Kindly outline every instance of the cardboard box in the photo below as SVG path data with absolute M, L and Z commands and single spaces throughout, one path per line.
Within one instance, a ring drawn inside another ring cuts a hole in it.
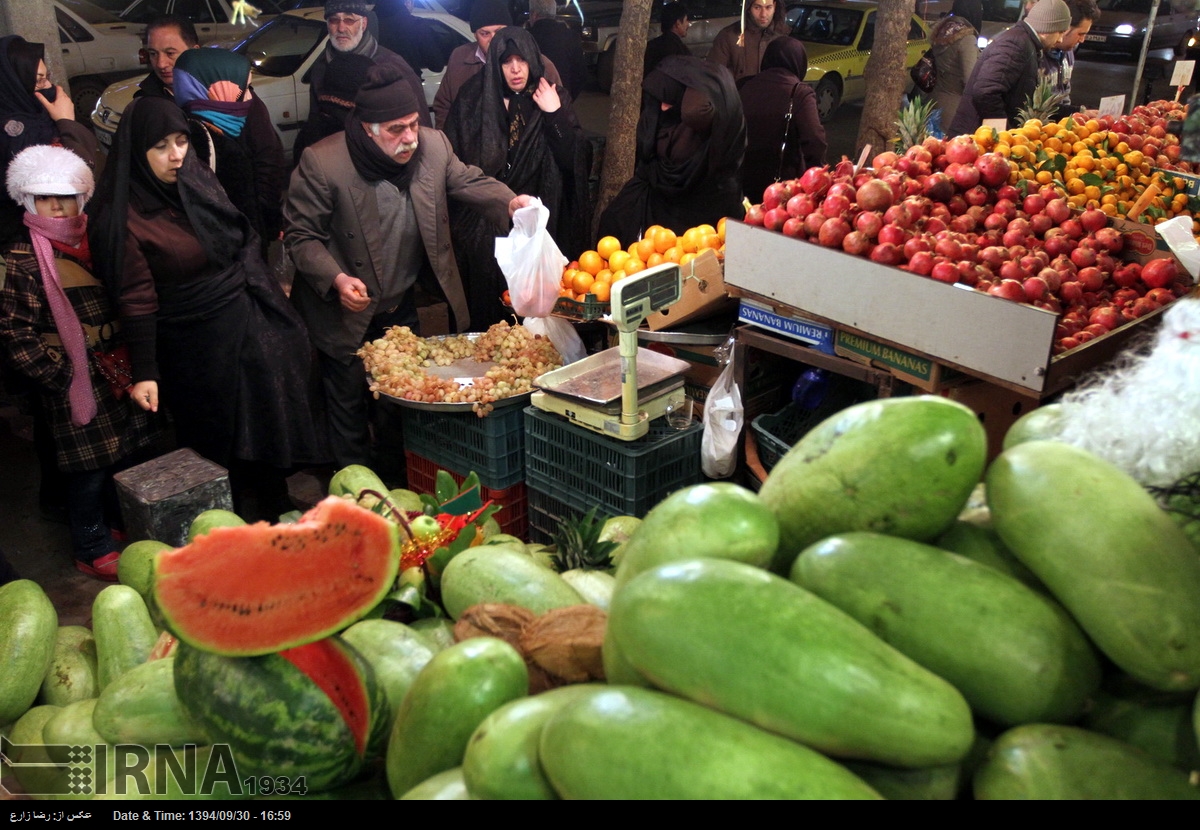
M 934 392 L 941 388 L 945 371 L 942 365 L 927 357 L 880 341 L 861 334 L 839 329 L 836 333 L 834 343 L 835 353 L 839 356 L 878 368 L 886 368 L 897 378 L 925 391 Z
M 975 412 L 984 428 L 987 436 L 989 461 L 995 458 L 1002 450 L 1004 436 L 1015 421 L 1040 405 L 1037 398 L 1026 396 L 981 380 L 964 379 L 961 383 L 949 387 L 941 392 L 943 396 L 963 404 Z
M 649 315 L 645 320 L 649 329 L 656 331 L 672 328 L 716 313 L 731 305 L 732 301 L 726 292 L 723 267 L 714 249 L 707 249 L 685 266 L 680 267 L 683 281 L 681 299 L 669 308 Z
M 738 317 L 739 321 L 764 329 L 800 342 L 826 354 L 834 354 L 834 328 L 799 315 L 780 306 L 774 307 L 743 298 L 740 300 Z

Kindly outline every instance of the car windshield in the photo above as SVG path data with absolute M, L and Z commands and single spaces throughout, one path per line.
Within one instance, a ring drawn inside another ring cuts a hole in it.
M 1133 13 L 1148 16 L 1150 12 L 1152 0 L 1098 0 L 1098 6 L 1103 11 L 1112 11 Z
M 289 15 L 282 15 L 271 20 L 233 48 L 233 51 L 248 57 L 255 73 L 272 77 L 282 77 L 292 75 L 304 62 L 310 53 L 321 44 L 327 33 L 327 25 L 323 19 L 310 19 Z
M 864 13 L 860 10 L 822 7 L 801 7 L 792 30 L 792 36 L 804 42 L 847 46 L 852 45 L 859 31 Z
M 1009 23 L 1015 23 L 1019 20 L 1024 0 L 984 0 L 982 7 L 982 19 L 986 21 Z
M 101 24 L 122 23 L 123 21 L 115 14 L 85 0 L 59 0 L 60 4 L 69 10 L 85 22 L 92 25 Z

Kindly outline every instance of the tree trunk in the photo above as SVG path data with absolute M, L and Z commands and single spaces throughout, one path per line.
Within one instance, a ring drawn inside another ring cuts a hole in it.
M 901 107 L 902 97 L 910 82 L 905 66 L 907 37 L 915 4 L 914 0 L 879 0 L 879 7 L 876 17 L 874 41 L 865 72 L 872 81 L 868 86 L 856 142 L 856 154 L 867 144 L 872 145 L 872 153 L 878 153 L 890 148 L 896 134 L 894 123 Z
M 644 51 L 650 22 L 651 0 L 630 0 L 624 3 L 617 42 L 613 81 L 610 93 L 610 112 L 598 202 L 592 225 L 594 231 L 598 224 L 600 214 L 634 172 L 636 149 L 636 130 L 641 108 Z

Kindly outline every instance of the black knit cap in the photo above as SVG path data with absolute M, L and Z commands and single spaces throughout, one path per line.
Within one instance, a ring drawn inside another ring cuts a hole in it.
M 484 27 L 498 25 L 509 26 L 513 25 L 512 18 L 505 0 L 475 0 L 472 6 L 469 23 L 470 29 L 473 33 Z
M 324 7 L 324 15 L 326 20 L 336 14 L 352 14 L 364 17 L 368 16 L 368 4 L 359 0 L 327 0 Z
M 418 113 L 425 102 L 419 102 L 410 84 L 405 80 L 397 67 L 389 64 L 376 64 L 367 70 L 365 80 L 355 96 L 355 113 L 363 123 L 386 123 Z

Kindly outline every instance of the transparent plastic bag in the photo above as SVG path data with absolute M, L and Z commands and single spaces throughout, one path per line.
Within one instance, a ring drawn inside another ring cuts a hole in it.
M 544 317 L 526 317 L 522 323 L 529 332 L 536 335 L 540 334 L 549 338 L 563 359 L 564 366 L 586 357 L 586 349 L 580 337 L 569 321 L 558 317 L 548 316 Z
M 710 478 L 726 478 L 732 475 L 736 467 L 737 457 L 737 444 L 744 422 L 744 411 L 740 391 L 734 379 L 734 368 L 733 349 L 729 353 L 729 359 L 712 387 L 706 400 L 703 415 L 703 432 L 701 446 L 701 461 L 704 474 Z
M 563 272 L 568 260 L 564 257 L 546 228 L 550 211 L 536 198 L 534 204 L 518 209 L 513 216 L 513 227 L 508 236 L 495 238 L 495 258 L 508 283 L 510 296 L 514 311 L 520 316 L 545 317 L 551 313 L 556 302 Z

